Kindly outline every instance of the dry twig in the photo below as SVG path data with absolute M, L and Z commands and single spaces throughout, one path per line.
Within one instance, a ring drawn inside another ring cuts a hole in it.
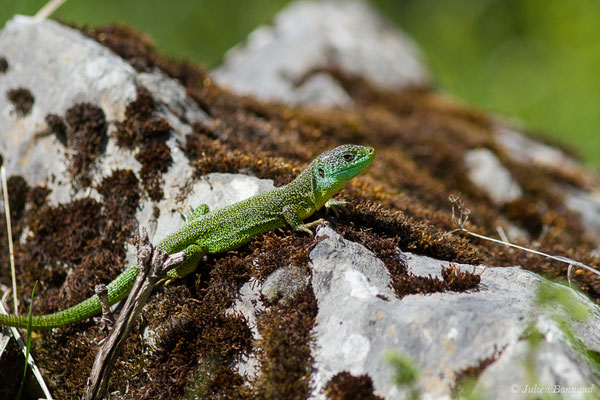
M 137 265 L 140 270 L 132 289 L 110 335 L 102 345 L 95 360 L 83 398 L 87 400 L 104 398 L 107 391 L 109 379 L 117 358 L 138 316 L 155 286 L 165 276 L 168 271 L 184 261 L 186 255 L 182 252 L 169 255 L 157 249 L 150 244 L 146 230 L 142 227 L 136 244 L 137 256 Z
M 99 324 L 100 324 L 101 330 L 110 332 L 113 327 L 115 322 L 114 317 L 111 311 L 109 302 L 108 297 L 108 287 L 104 284 L 99 284 L 95 286 L 95 294 L 99 297 L 102 307 L 102 315 L 93 319 Z

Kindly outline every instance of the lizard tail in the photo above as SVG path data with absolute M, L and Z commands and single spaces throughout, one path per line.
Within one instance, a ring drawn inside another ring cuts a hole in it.
M 60 327 L 87 319 L 100 313 L 102 309 L 100 300 L 97 295 L 93 296 L 67 309 L 50 314 L 39 316 L 32 316 L 31 329 L 36 330 L 50 329 Z M 138 272 L 138 266 L 134 264 L 121 273 L 117 278 L 107 285 L 109 305 L 112 305 L 124 298 L 129 292 L 134 282 Z M 28 328 L 28 317 L 24 316 L 0 314 L 0 325 L 24 328 Z

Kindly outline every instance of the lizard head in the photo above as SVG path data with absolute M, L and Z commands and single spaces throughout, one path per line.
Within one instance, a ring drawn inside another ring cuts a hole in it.
M 318 156 L 311 164 L 308 169 L 313 174 L 313 183 L 317 193 L 326 201 L 338 191 L 351 179 L 366 169 L 373 161 L 375 157 L 375 151 L 372 147 L 355 145 L 342 145 L 325 152 Z

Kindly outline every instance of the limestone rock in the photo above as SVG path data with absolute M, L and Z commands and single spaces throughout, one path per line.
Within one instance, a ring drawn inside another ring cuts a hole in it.
M 471 181 L 490 197 L 494 203 L 500 205 L 517 199 L 522 196 L 522 191 L 518 183 L 511 175 L 509 171 L 505 168 L 493 152 L 487 149 L 474 149 L 467 152 L 464 157 L 468 175 Z
M 0 77 L 0 130 L 2 137 L 0 144 L 0 154 L 4 154 L 5 166 L 10 175 L 22 175 L 30 185 L 45 184 L 52 190 L 50 200 L 58 204 L 71 199 L 72 189 L 68 183 L 71 178 L 68 173 L 65 148 L 53 134 L 40 135 L 48 130 L 45 119 L 48 114 L 63 115 L 70 108 L 79 103 L 89 103 L 101 108 L 108 123 L 108 136 L 114 129 L 114 122 L 124 119 L 125 106 L 136 98 L 136 85 L 145 86 L 161 104 L 160 114 L 172 125 L 172 157 L 177 168 L 188 170 L 184 175 L 181 170 L 164 178 L 173 183 L 189 176 L 189 168 L 176 145 L 191 128 L 185 121 L 208 121 L 208 117 L 187 97 L 182 86 L 158 71 L 138 74 L 130 64 L 100 44 L 85 37 L 81 33 L 50 20 L 40 21 L 24 16 L 15 16 L 0 32 L 0 55 L 6 59 L 9 67 Z M 117 167 L 138 170 L 140 165 L 129 151 L 116 147 L 113 140 L 108 140 L 107 150 L 98 160 L 96 167 L 96 176 L 102 176 Z M 33 106 L 27 115 L 19 116 L 14 110 L 14 106 L 4 94 L 15 88 L 27 89 L 34 98 Z M 40 65 L 45 69 L 40 74 Z
M 398 299 L 390 288 L 390 275 L 383 262 L 361 245 L 346 240 L 329 227 L 318 229 L 319 242 L 310 253 L 311 282 L 319 308 L 314 329 L 314 388 L 310 398 L 324 398 L 321 390 L 333 375 L 344 370 L 356 375 L 369 374 L 377 394 L 387 399 L 407 398 L 409 389 L 393 385 L 394 368 L 383 359 L 387 351 L 408 355 L 422 372 L 414 387 L 426 399 L 448 399 L 464 371 L 480 369 L 475 386 L 489 398 L 525 398 L 532 374 L 541 387 L 586 387 L 600 383 L 599 375 L 581 349 L 600 352 L 600 310 L 584 296 L 517 267 L 486 268 L 479 289 L 466 292 L 408 296 Z M 97 196 L 94 188 L 79 191 L 70 184 L 64 147 L 54 135 L 36 135 L 46 129 L 45 116 L 50 113 L 61 115 L 76 103 L 87 102 L 100 106 L 106 115 L 109 142 L 95 165 L 93 180 L 98 180 L 117 168 L 130 168 L 139 173 L 140 166 L 131 151 L 119 148 L 111 136 L 117 121 L 123 120 L 126 107 L 136 96 L 136 86 L 144 86 L 158 103 L 158 112 L 172 128 L 167 142 L 174 162 L 164 174 L 164 198 L 158 202 L 144 201 L 136 215 L 139 224 L 149 227 L 155 241 L 182 225 L 184 220 L 173 210 L 189 211 L 204 202 L 214 209 L 271 188 L 273 182 L 243 175 L 211 174 L 204 180 L 194 180 L 188 160 L 179 147 L 196 120 L 210 127 L 214 122 L 187 95 L 183 86 L 160 71 L 138 73 L 120 57 L 74 30 L 51 21 L 37 22 L 25 17 L 15 17 L 0 33 L 0 56 L 8 60 L 8 71 L 0 76 L 0 94 L 24 87 L 34 99 L 30 110 L 22 115 L 5 95 L 0 96 L 0 152 L 10 175 L 22 175 L 31 186 L 42 182 L 52 189 L 51 202 L 56 205 L 78 197 Z M 326 70 L 333 67 L 362 77 L 374 85 L 392 90 L 429 81 L 415 46 L 361 2 L 295 2 L 278 15 L 272 27 L 259 28 L 244 46 L 232 51 L 223 66 L 215 72 L 216 79 L 245 94 L 297 104 L 346 107 L 352 104 L 352 98 Z M 229 312 L 242 314 L 258 341 L 257 314 L 266 309 L 260 300 L 262 294 L 272 301 L 287 301 L 308 284 L 304 266 L 287 266 L 273 273 L 262 285 L 246 281 Z M 521 191 L 493 153 L 479 149 L 466 154 L 466 165 L 473 171 L 487 165 L 489 174 L 473 173 L 473 183 L 486 187 L 498 206 L 521 196 Z M 557 159 L 560 165 L 574 165 L 566 155 L 513 132 L 499 130 L 496 139 L 510 154 L 550 168 Z M 598 202 L 590 190 L 566 191 L 565 205 L 582 214 L 592 233 L 600 222 Z M 540 287 L 561 290 L 578 306 L 590 312 L 586 319 L 576 319 L 562 303 L 556 303 L 554 314 L 539 302 Z M 439 276 L 443 261 L 399 251 L 412 274 Z M 261 367 L 253 356 L 238 365 L 238 371 L 257 377 Z M 535 349 L 529 333 L 538 331 L 540 340 Z M 463 269 L 482 271 L 483 266 L 459 265 Z M 153 342 L 152 332 L 145 331 L 147 342 Z M 525 359 L 533 360 L 534 368 L 528 368 Z
M 360 76 L 379 87 L 390 89 L 399 89 L 408 85 L 422 84 L 428 82 L 428 72 L 422 62 L 420 53 L 411 39 L 389 24 L 369 6 L 360 1 L 299 1 L 292 3 L 278 14 L 271 25 L 258 28 L 248 38 L 245 43 L 229 51 L 223 65 L 212 72 L 218 83 L 231 87 L 235 91 L 242 94 L 252 94 L 261 98 L 299 104 L 345 106 L 350 104 L 351 100 L 345 92 L 334 80 L 325 78 L 317 69 L 338 68 L 350 75 Z
M 320 228 L 317 237 L 324 238 L 311 253 L 312 282 L 319 309 L 315 331 L 316 341 L 314 354 L 316 363 L 314 398 L 323 398 L 320 390 L 333 375 L 342 371 L 348 371 L 356 376 L 367 373 L 373 380 L 377 394 L 387 399 L 403 398 L 408 394 L 392 383 L 393 369 L 385 360 L 385 352 L 399 352 L 412 359 L 422 372 L 417 384 L 423 398 L 449 398 L 461 371 L 480 364 L 486 358 L 495 359 L 484 370 L 479 382 L 485 398 L 527 398 L 524 394 L 513 396 L 515 386 L 524 391 L 529 380 L 523 355 L 532 349 L 525 337 L 528 329 L 538 329 L 542 336 L 538 351 L 534 351 L 536 373 L 541 387 L 579 387 L 599 384 L 599 379 L 586 357 L 575 349 L 558 324 L 536 301 L 540 286 L 558 287 L 533 273 L 517 268 L 489 268 L 483 272 L 479 290 L 457 293 L 437 293 L 429 295 L 409 295 L 399 300 L 391 291 L 389 274 L 382 262 L 363 246 L 345 240 L 330 228 Z M 566 314 L 562 314 L 563 321 L 573 328 L 576 338 L 595 351 L 600 350 L 600 309 L 585 297 L 568 288 L 560 287 L 591 311 L 586 321 L 578 321 Z M 441 266 L 449 263 L 404 252 L 411 273 L 421 276 L 440 276 Z M 460 265 L 461 269 L 473 270 L 474 266 Z M 483 267 L 476 266 L 474 270 L 481 271 Z

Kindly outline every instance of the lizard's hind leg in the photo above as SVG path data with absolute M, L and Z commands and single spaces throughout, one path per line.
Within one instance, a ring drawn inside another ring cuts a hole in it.
M 196 244 L 192 244 L 183 250 L 186 254 L 186 258 L 184 262 L 176 267 L 167 272 L 167 277 L 162 280 L 166 286 L 176 279 L 182 278 L 194 271 L 197 267 L 198 263 L 206 253 L 204 248 Z

